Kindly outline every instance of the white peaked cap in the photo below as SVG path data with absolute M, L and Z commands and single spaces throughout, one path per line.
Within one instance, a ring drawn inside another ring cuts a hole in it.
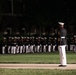
M 60 25 L 64 25 L 64 23 L 62 22 L 58 22 Z

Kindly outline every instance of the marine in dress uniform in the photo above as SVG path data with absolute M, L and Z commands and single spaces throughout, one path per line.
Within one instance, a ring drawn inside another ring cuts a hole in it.
M 26 37 L 23 37 L 23 53 L 26 53 L 26 47 L 25 49 L 26 45 L 25 47 L 25 41 Z
M 47 42 L 46 44 L 47 40 L 46 42 L 47 38 L 45 37 L 43 37 L 43 44 L 42 42 L 43 48 L 43 52 L 45 52 L 46 54 L 47 50 Z
M 76 35 L 74 35 L 74 52 L 76 52 Z
M 51 42 L 51 37 L 49 37 L 48 40 L 47 45 L 48 43 L 48 52 L 51 52 L 52 43 Z
M 16 47 L 16 52 L 17 54 L 20 53 L 20 48 L 19 50 L 20 46 L 20 37 L 17 37 L 17 41 L 16 44 L 17 42 Z
M 41 44 L 41 37 L 36 37 L 36 44 L 35 42 L 36 46 L 35 44 L 36 49 L 36 53 L 37 51 L 38 53 L 42 51 L 40 50 Z
M 35 47 L 34 42 L 34 37 L 30 37 L 30 52 L 33 53 L 34 53 L 34 45 Z
M 8 53 L 11 53 L 11 47 L 12 39 L 13 38 L 9 37 L 8 42 Z
M 64 23 L 62 22 L 58 22 L 59 24 L 60 29 L 58 33 L 59 37 L 58 40 L 59 44 L 58 48 L 60 56 L 60 65 L 58 66 L 62 67 L 66 67 L 67 66 L 66 55 L 66 49 L 65 49 L 67 42 L 66 38 L 67 36 L 67 32 L 65 28 L 64 27 Z
M 29 41 L 30 43 L 29 38 L 30 37 L 26 37 L 26 44 L 25 42 L 26 49 L 26 53 L 29 53 L 30 51 L 29 47 L 30 47 Z
M 23 38 L 25 37 L 21 36 L 20 41 L 20 51 L 21 55 L 23 52 Z
M 16 54 L 16 41 L 15 37 L 12 37 L 12 43 L 11 52 L 12 54 Z
M 3 38 L 2 47 L 2 54 L 5 54 L 6 52 L 7 42 L 6 41 L 6 37 Z

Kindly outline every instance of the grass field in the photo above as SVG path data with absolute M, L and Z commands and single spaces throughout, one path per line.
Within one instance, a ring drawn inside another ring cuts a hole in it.
M 36 53 L 22 54 L 14 54 L 16 55 L 12 54 L 0 54 L 0 63 L 28 63 L 31 64 L 29 63 L 40 64 L 50 64 L 48 63 L 55 64 L 59 64 L 60 63 L 60 59 L 59 54 L 58 52 L 53 52 L 49 53 Z M 70 52 L 66 52 L 67 56 L 67 63 L 70 64 L 76 64 L 76 53 L 75 53 L 71 51 Z
M 0 69 L 0 75 L 76 75 L 76 70 L 60 70 L 54 69 L 56 70 L 45 69 L 47 70 L 43 69 Z
M 59 54 L 58 52 L 54 52 L 50 53 L 36 53 L 22 54 L 15 54 L 17 55 L 9 54 L 0 54 L 0 63 L 30 63 L 28 64 L 32 63 L 30 64 L 34 63 L 35 64 L 40 64 L 38 63 L 42 64 L 41 63 L 45 64 L 49 64 L 49 63 L 53 64 L 57 64 L 58 63 L 59 65 L 60 61 Z M 76 70 L 67 70 L 53 69 L 54 70 L 50 69 L 4 69 L 0 68 L 0 75 L 76 75 Z M 72 52 L 72 51 L 66 53 L 67 55 L 67 60 L 68 64 L 76 64 L 76 53 Z

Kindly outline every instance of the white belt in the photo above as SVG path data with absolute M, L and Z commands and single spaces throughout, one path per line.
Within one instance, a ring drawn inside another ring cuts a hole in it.
M 62 37 L 60 38 L 64 38 L 66 37 Z

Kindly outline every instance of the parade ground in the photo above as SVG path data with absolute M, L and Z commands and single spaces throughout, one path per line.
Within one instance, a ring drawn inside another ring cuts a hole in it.
M 76 64 L 67 64 L 67 66 L 65 67 L 59 67 L 59 64 L 0 64 L 0 68 L 4 68 L 15 69 L 65 69 L 63 70 L 68 69 L 70 70 L 71 69 L 76 69 Z
M 14 54 L 16 55 L 12 54 L 0 54 L 0 75 L 66 75 L 64 74 L 69 75 L 75 75 L 76 73 L 76 53 L 72 51 L 68 52 L 67 53 L 67 66 L 65 67 L 59 67 L 60 63 L 59 54 L 58 52 L 44 53 L 35 53 L 21 54 Z
M 18 68 L 33 69 L 76 69 L 76 53 L 72 51 L 68 51 L 66 52 L 67 58 L 67 66 L 65 67 L 59 67 L 60 63 L 60 59 L 59 54 L 58 52 L 44 53 L 35 53 L 21 54 L 14 54 L 16 55 L 12 54 L 0 54 L 0 68 L 17 68 L 18 70 Z

